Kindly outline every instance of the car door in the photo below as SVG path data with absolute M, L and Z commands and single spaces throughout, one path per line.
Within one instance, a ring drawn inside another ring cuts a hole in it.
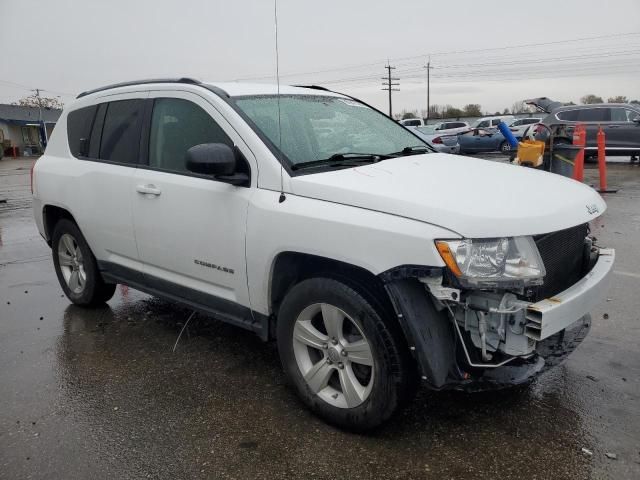
M 141 259 L 144 263 L 145 281 L 147 286 L 220 312 L 244 315 L 250 306 L 247 287 L 245 253 L 245 233 L 248 205 L 253 188 L 234 186 L 204 175 L 191 173 L 186 169 L 185 156 L 190 147 L 205 143 L 222 143 L 237 148 L 240 168 L 248 173 L 256 172 L 255 159 L 235 131 L 208 99 L 192 93 L 171 91 L 154 91 L 150 93 L 145 125 L 149 128 L 143 143 L 146 148 L 146 165 L 140 167 L 136 175 L 133 211 L 136 239 Z
M 597 134 L 600 127 L 601 126 L 606 129 L 606 125 L 610 122 L 610 111 L 609 107 L 596 106 L 592 107 L 582 108 L 578 111 L 578 123 L 582 123 L 585 125 L 586 133 L 586 149 L 594 151 L 597 149 Z
M 73 207 L 73 214 L 99 263 L 100 268 L 116 273 L 124 268 L 134 273 L 141 270 L 135 240 L 131 208 L 132 188 L 139 157 L 140 136 L 146 92 L 105 96 L 97 105 L 70 112 L 68 125 L 71 153 L 78 159 L 72 169 L 74 180 L 72 191 L 66 194 L 77 197 Z
M 611 121 L 606 125 L 605 138 L 607 148 L 640 150 L 640 123 L 632 121 L 640 114 L 631 109 L 620 106 L 621 107 L 611 107 Z

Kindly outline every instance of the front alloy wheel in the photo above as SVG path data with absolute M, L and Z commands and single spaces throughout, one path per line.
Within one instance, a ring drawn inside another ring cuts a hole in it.
M 293 333 L 293 349 L 298 368 L 310 389 L 327 403 L 339 408 L 353 408 L 363 403 L 371 393 L 374 377 L 374 361 L 369 343 L 359 327 L 347 314 L 335 306 L 325 303 L 315 303 L 302 310 L 296 321 Z
M 365 286 L 332 278 L 317 277 L 304 280 L 292 287 L 281 302 L 277 316 L 277 331 L 278 349 L 285 373 L 302 401 L 315 413 L 330 423 L 347 429 L 362 431 L 377 427 L 391 417 L 412 394 L 417 381 L 415 365 L 410 356 L 406 342 L 389 304 L 384 303 L 384 291 L 374 290 L 376 286 Z

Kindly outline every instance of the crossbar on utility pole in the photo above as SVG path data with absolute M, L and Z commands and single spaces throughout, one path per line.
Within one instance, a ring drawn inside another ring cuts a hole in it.
M 389 117 L 393 119 L 392 110 L 392 91 L 399 91 L 399 89 L 392 87 L 401 85 L 398 83 L 392 83 L 395 81 L 399 81 L 400 79 L 391 77 L 391 71 L 396 69 L 389 64 L 383 68 L 388 69 L 388 74 L 386 78 L 382 76 L 382 80 L 386 80 L 386 84 L 385 82 L 382 83 L 383 87 L 382 90 L 388 90 L 389 102 Z

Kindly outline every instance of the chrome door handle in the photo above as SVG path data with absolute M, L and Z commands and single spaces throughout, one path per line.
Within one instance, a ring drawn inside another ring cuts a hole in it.
M 151 195 L 158 196 L 161 194 L 161 190 L 156 187 L 156 186 L 152 184 L 148 184 L 146 185 L 137 185 L 136 190 L 138 193 Z

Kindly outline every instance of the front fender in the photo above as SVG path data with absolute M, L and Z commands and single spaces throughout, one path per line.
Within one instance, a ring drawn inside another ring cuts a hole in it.
M 415 220 L 352 206 L 288 194 L 284 202 L 278 203 L 279 192 L 275 191 L 258 189 L 249 206 L 246 242 L 247 272 L 252 309 L 265 315 L 269 315 L 269 286 L 274 263 L 281 252 L 295 252 L 330 259 L 358 267 L 376 275 L 400 265 L 414 264 L 440 267 L 445 266 L 435 247 L 433 239 L 458 237 L 455 233 L 439 227 Z
M 415 278 L 405 278 L 387 282 L 385 286 L 393 305 L 399 322 L 404 332 L 409 346 L 420 368 L 423 379 L 433 388 L 438 389 L 443 387 L 447 382 L 450 376 L 450 372 L 455 369 L 456 362 L 455 355 L 456 348 L 455 341 L 455 333 L 446 313 L 437 311 L 430 296 L 426 291 L 424 285 Z

